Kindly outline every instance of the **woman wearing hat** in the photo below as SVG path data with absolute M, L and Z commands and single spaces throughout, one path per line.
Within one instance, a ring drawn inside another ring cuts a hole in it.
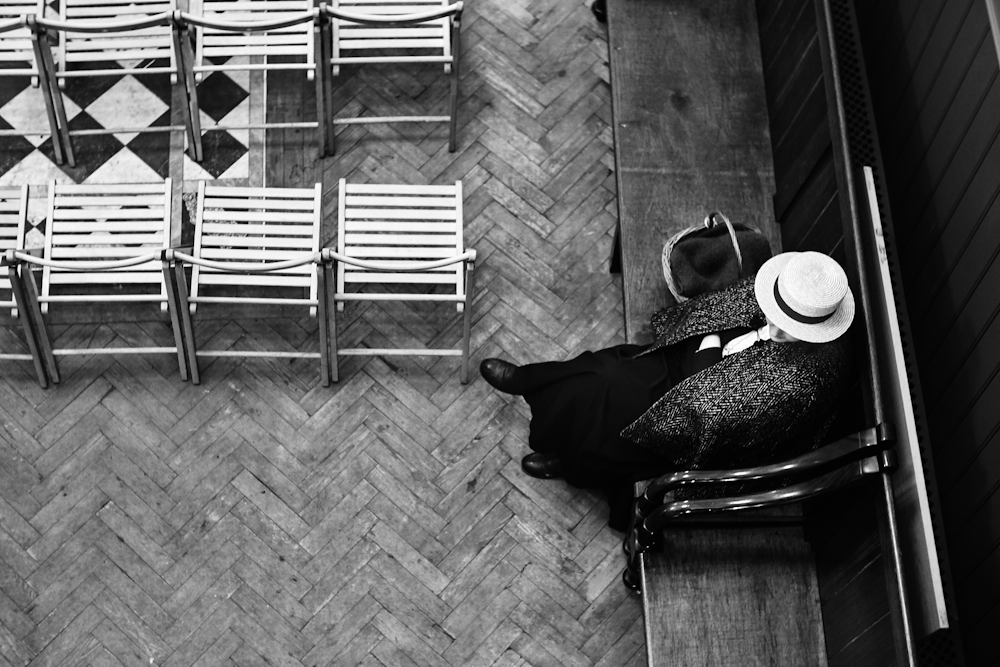
M 652 325 L 658 340 L 650 346 L 622 345 L 580 355 L 572 360 L 516 366 L 499 359 L 483 360 L 481 375 L 497 390 L 524 396 L 532 411 L 528 446 L 534 451 L 521 461 L 525 473 L 538 478 L 562 477 L 575 486 L 603 488 L 611 504 L 610 526 L 624 531 L 631 500 L 631 483 L 676 470 L 726 468 L 758 465 L 787 458 L 819 444 L 844 391 L 850 362 L 845 336 L 854 316 L 854 300 L 844 271 L 834 259 L 816 252 L 785 252 L 766 261 L 756 275 L 729 288 L 699 296 L 654 314 Z

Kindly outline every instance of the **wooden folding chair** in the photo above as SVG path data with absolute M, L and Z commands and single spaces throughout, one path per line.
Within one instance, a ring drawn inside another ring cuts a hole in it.
M 444 73 L 450 75 L 450 91 L 449 112 L 448 116 L 431 116 L 421 115 L 393 116 L 335 117 L 332 96 L 332 78 L 325 87 L 330 98 L 327 102 L 331 120 L 328 136 L 330 155 L 334 152 L 333 126 L 345 124 L 420 122 L 449 122 L 449 151 L 455 152 L 456 144 L 460 44 L 460 24 L 463 2 L 448 4 L 447 0 L 333 0 L 325 9 L 329 18 L 325 40 L 330 50 L 325 72 L 331 77 L 339 76 L 341 65 L 358 64 L 408 63 L 437 63 L 443 65 Z
M 61 380 L 54 356 L 93 354 L 176 354 L 182 379 L 188 378 L 179 321 L 166 291 L 166 262 L 162 254 L 169 244 L 171 216 L 171 181 L 167 178 L 164 183 L 120 185 L 63 185 L 50 180 L 48 192 L 48 209 L 42 258 L 20 253 L 22 282 L 27 296 L 28 315 L 33 320 L 41 353 L 51 380 L 56 384 Z M 43 319 L 53 304 L 82 304 L 159 303 L 161 311 L 169 311 L 174 339 L 173 347 L 54 348 Z M 41 291 L 37 290 L 32 269 L 33 264 L 42 266 Z
M 476 250 L 463 247 L 462 184 L 417 186 L 410 185 L 348 184 L 342 178 L 339 185 L 338 234 L 337 251 L 324 250 L 324 257 L 334 264 L 337 282 L 334 297 L 337 310 L 343 310 L 345 301 L 439 301 L 455 302 L 457 311 L 464 313 L 461 349 L 410 349 L 338 348 L 335 315 L 331 328 L 334 364 L 334 380 L 337 380 L 337 355 L 396 355 L 461 356 L 461 383 L 467 383 Z M 383 291 L 347 291 L 349 287 L 369 288 L 373 286 Z
M 326 281 L 318 279 L 326 267 L 318 264 L 322 187 L 318 182 L 314 188 L 267 188 L 211 186 L 200 180 L 197 200 L 195 242 L 192 254 L 176 251 L 167 252 L 173 260 L 173 271 L 193 383 L 201 382 L 197 357 L 224 357 L 231 356 L 297 358 L 317 358 L 321 360 L 321 377 L 324 387 L 329 385 L 329 353 L 327 339 Z M 319 315 L 319 352 L 288 350 L 263 351 L 197 350 L 191 315 L 195 313 L 199 304 L 230 304 L 292 306 L 307 306 L 311 316 Z M 190 287 L 185 274 L 184 264 L 191 265 Z
M 72 155 L 66 156 L 61 138 L 60 123 L 65 123 L 66 116 L 60 96 L 50 75 L 52 71 L 51 62 L 46 65 L 45 58 L 51 59 L 51 50 L 41 47 L 45 37 L 36 19 L 44 13 L 44 0 L 33 2 L 29 0 L 9 0 L 0 5 L 0 76 L 30 77 L 32 87 L 39 88 L 45 106 L 48 123 L 48 130 L 16 128 L 0 130 L 0 136 L 51 136 L 55 160 L 60 164 L 68 160 L 70 167 L 74 165 Z
M 9 360 L 33 360 L 40 385 L 47 388 L 47 380 L 41 361 L 35 332 L 28 317 L 24 317 L 25 307 L 25 294 L 19 278 L 19 261 L 14 256 L 14 251 L 24 249 L 27 206 L 28 185 L 17 187 L 0 189 L 0 251 L 4 256 L 3 263 L 6 267 L 6 271 L 0 272 L 0 308 L 11 307 L 11 316 L 20 318 L 30 354 L 16 353 L 0 353 L 0 359 Z
M 324 77 L 317 74 L 317 63 L 321 62 L 320 13 L 310 0 L 196 0 L 192 5 L 192 13 L 182 15 L 186 23 L 195 26 L 195 45 L 192 62 L 184 67 L 191 108 L 189 115 L 193 119 L 198 159 L 201 155 L 201 133 L 196 85 L 207 73 L 225 71 L 305 71 L 309 81 L 315 82 L 317 111 L 316 121 L 284 122 L 265 122 L 238 126 L 215 126 L 211 129 L 247 129 L 318 128 L 320 153 L 325 153 L 327 123 L 324 109 L 325 97 L 322 88 Z M 181 54 L 185 59 L 190 56 L 186 47 Z
M 59 36 L 52 78 L 63 88 L 67 79 L 78 77 L 168 74 L 172 85 L 180 81 L 180 48 L 188 37 L 184 26 L 177 22 L 175 0 L 58 0 L 58 20 L 37 20 L 42 27 L 57 31 Z M 66 126 L 60 128 L 68 154 L 72 155 L 71 140 L 73 136 L 151 132 L 185 132 L 189 152 L 195 160 L 201 158 L 193 153 L 197 138 L 194 134 L 187 88 L 181 85 L 180 89 L 183 100 L 183 125 L 95 128 L 71 130 Z M 50 48 L 45 40 L 44 49 Z

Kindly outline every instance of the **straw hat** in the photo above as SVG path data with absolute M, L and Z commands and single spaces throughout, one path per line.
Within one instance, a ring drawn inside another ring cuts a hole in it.
M 810 343 L 820 343 L 833 341 L 848 330 L 853 319 L 855 308 L 854 298 L 843 268 L 829 256 L 816 252 L 786 252 L 771 258 L 758 271 L 755 282 L 755 294 L 761 309 L 771 322 L 796 338 Z

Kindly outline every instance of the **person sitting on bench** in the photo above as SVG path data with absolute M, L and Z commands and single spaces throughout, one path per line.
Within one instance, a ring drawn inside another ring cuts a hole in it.
M 603 489 L 611 505 L 610 527 L 623 531 L 627 528 L 634 482 L 679 470 L 731 468 L 764 464 L 788 458 L 818 445 L 845 389 L 851 354 L 844 336 L 854 317 L 854 300 L 845 272 L 834 259 L 817 252 L 785 252 L 766 261 L 756 275 L 725 289 L 705 294 L 654 314 L 652 324 L 658 340 L 650 346 L 625 344 L 582 354 L 568 361 L 544 362 L 518 366 L 497 358 L 484 359 L 479 370 L 488 383 L 502 392 L 523 396 L 532 410 L 528 445 L 534 451 L 523 458 L 522 469 L 530 476 L 546 479 L 561 477 L 576 487 Z

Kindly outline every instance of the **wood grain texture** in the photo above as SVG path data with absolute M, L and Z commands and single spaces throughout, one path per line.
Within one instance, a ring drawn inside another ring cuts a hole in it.
M 995 611 L 1000 595 L 995 556 L 1000 537 L 996 521 L 998 465 L 996 430 L 996 371 L 1000 362 L 994 350 L 997 333 L 994 320 L 1000 304 L 995 290 L 988 287 L 996 272 L 996 248 L 991 231 L 996 215 L 997 113 L 997 58 L 987 21 L 986 2 L 904 2 L 867 13 L 861 27 L 869 72 L 899 250 L 900 267 L 915 337 L 914 353 L 924 389 L 930 440 L 933 445 L 959 617 L 969 665 L 995 664 Z
M 773 177 L 766 103 L 760 67 L 761 60 L 755 8 L 744 2 L 695 3 L 688 0 L 612 0 L 608 6 L 614 121 L 627 339 L 632 343 L 650 340 L 649 319 L 652 313 L 672 302 L 662 278 L 660 255 L 664 241 L 677 231 L 699 223 L 709 211 L 722 209 L 735 221 L 753 224 L 767 234 L 777 252 L 779 245 L 772 209 Z
M 677 664 L 735 665 L 826 665 L 826 653 L 813 554 L 800 528 L 757 528 L 716 530 L 671 530 L 665 533 L 663 553 L 648 554 L 644 575 L 647 583 L 642 601 L 647 618 L 661 619 L 661 625 L 651 628 L 648 640 L 649 666 Z
M 525 477 L 517 463 L 526 452 L 529 411 L 521 399 L 494 392 L 473 370 L 469 385 L 460 385 L 456 359 L 349 357 L 340 363 L 340 383 L 323 389 L 316 364 L 310 360 L 208 359 L 198 387 L 179 381 L 176 361 L 108 356 L 62 358 L 63 383 L 47 391 L 38 388 L 28 362 L 4 362 L 0 380 L 0 665 L 309 665 L 503 665 L 635 665 L 644 662 L 641 605 L 622 587 L 620 536 L 607 528 L 607 507 L 596 493 Z M 218 185 L 301 187 L 323 182 L 322 245 L 336 244 L 336 185 L 340 178 L 359 183 L 463 184 L 465 239 L 479 251 L 482 287 L 473 306 L 472 365 L 491 355 L 523 362 L 559 358 L 624 342 L 620 284 L 606 271 L 616 216 L 606 33 L 582 2 L 543 0 L 527 5 L 488 0 L 465 7 L 458 151 L 448 153 L 446 129 L 438 126 L 338 126 L 337 156 L 320 160 L 311 130 L 251 132 L 250 181 Z M 444 347 L 460 340 L 453 304 L 349 304 L 340 319 L 340 344 L 387 348 L 406 341 Z M 219 306 L 198 311 L 197 340 L 216 349 L 317 349 L 317 321 L 298 313 Z M 361 113 L 394 113 L 402 105 L 430 114 L 448 100 L 439 67 L 343 68 L 335 100 Z M 169 339 L 169 329 L 152 307 L 145 313 L 80 308 L 51 322 L 59 345 Z M 315 104 L 313 88 L 299 72 L 267 77 L 268 120 L 297 120 Z M 251 119 L 263 120 L 264 74 L 251 75 Z M 177 182 L 174 209 L 196 184 Z M 175 225 L 172 238 L 190 237 L 191 221 Z M 5 328 L 4 344 L 18 342 L 16 329 Z M 185 160 L 175 141 L 170 164 Z

